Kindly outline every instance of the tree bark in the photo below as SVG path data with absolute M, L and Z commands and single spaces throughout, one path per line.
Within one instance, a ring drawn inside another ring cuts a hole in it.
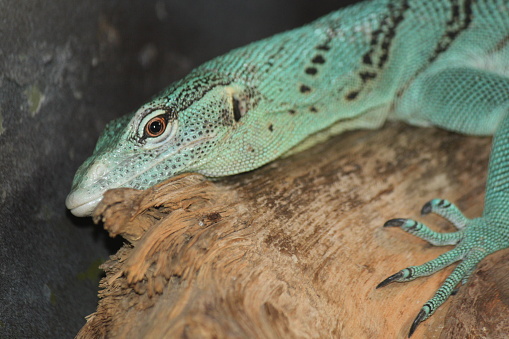
M 435 247 L 398 229 L 385 229 L 381 227 L 386 220 L 398 217 L 413 217 L 438 230 L 451 233 L 455 228 L 436 216 L 418 217 L 422 204 L 434 198 L 445 198 L 455 203 L 470 217 L 478 217 L 482 211 L 490 138 L 472 138 L 434 129 L 422 129 L 391 123 L 381 130 L 346 133 L 301 153 L 277 161 L 255 171 L 211 182 L 196 174 L 178 176 L 147 190 L 120 189 L 108 191 L 94 215 L 112 235 L 120 234 L 130 242 L 102 266 L 107 275 L 101 282 L 100 302 L 97 311 L 89 317 L 77 338 L 153 338 L 406 338 L 410 325 L 424 303 L 429 299 L 451 271 L 451 266 L 431 276 L 406 283 L 395 283 L 375 291 L 375 286 L 386 277 L 407 266 L 421 264 L 452 248 Z M 417 329 L 414 338 L 458 338 L 477 337 L 500 338 L 509 333 L 509 250 L 493 254 L 481 263 L 467 284 Z

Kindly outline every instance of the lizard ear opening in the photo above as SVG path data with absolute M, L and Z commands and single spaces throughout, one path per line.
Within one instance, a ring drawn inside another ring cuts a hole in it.
M 232 109 L 231 109 L 235 122 L 239 122 L 243 116 L 247 113 L 247 103 L 245 102 L 245 98 L 241 97 L 241 93 L 237 93 L 235 89 L 231 87 L 227 87 L 226 90 L 228 94 L 230 103 Z
M 232 100 L 233 108 L 233 112 L 234 120 L 237 122 L 241 119 L 245 112 L 242 112 L 241 109 L 239 100 L 237 98 L 233 97 Z

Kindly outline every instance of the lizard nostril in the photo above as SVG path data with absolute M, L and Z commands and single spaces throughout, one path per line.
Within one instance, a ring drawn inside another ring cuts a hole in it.
M 91 165 L 88 172 L 90 177 L 95 179 L 96 180 L 102 177 L 103 177 L 106 172 L 107 169 L 106 166 L 100 163 L 96 163 L 92 165 Z

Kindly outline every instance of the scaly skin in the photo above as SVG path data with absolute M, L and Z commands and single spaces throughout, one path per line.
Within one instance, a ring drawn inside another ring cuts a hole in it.
M 410 334 L 446 300 L 459 283 L 465 282 L 479 261 L 490 253 L 509 246 L 509 142 L 509 19 L 509 0 L 441 0 L 433 1 L 411 0 L 373 0 L 334 12 L 306 26 L 240 48 L 204 64 L 133 113 L 108 124 L 92 156 L 78 170 L 66 204 L 76 216 L 90 215 L 106 190 L 118 187 L 146 188 L 182 172 L 197 172 L 214 178 L 252 170 L 285 154 L 303 149 L 332 135 L 351 129 L 380 127 L 388 117 L 421 126 L 437 126 L 453 131 L 475 135 L 495 135 L 489 170 L 484 214 L 476 219 L 467 219 L 449 202 L 437 199 L 425 205 L 423 213 L 435 212 L 451 220 L 460 230 L 451 234 L 440 234 L 413 220 L 393 219 L 385 226 L 397 226 L 436 245 L 456 244 L 454 249 L 423 265 L 406 268 L 383 281 L 379 287 L 394 281 L 402 282 L 429 275 L 454 262 L 461 262 L 433 297 L 424 305 L 410 330 Z

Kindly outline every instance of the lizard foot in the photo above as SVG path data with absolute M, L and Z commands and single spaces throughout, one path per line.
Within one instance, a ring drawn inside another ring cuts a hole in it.
M 451 233 L 440 233 L 432 230 L 422 223 L 409 219 L 393 219 L 386 222 L 384 227 L 399 227 L 403 230 L 431 243 L 436 246 L 455 245 L 457 246 L 453 249 L 428 262 L 418 266 L 410 266 L 390 276 L 381 282 L 376 288 L 383 287 L 393 282 L 406 282 L 421 277 L 430 275 L 456 262 L 461 261 L 431 299 L 424 304 L 411 326 L 408 337 L 412 335 L 419 324 L 431 316 L 436 309 L 447 300 L 449 296 L 457 292 L 457 286 L 464 284 L 479 262 L 488 255 L 508 245 L 500 242 L 501 235 L 496 233 L 496 228 L 489 226 L 490 222 L 484 217 L 473 219 L 466 218 L 456 206 L 446 200 L 434 199 L 423 206 L 421 213 L 425 215 L 434 212 L 450 221 L 459 230 Z

